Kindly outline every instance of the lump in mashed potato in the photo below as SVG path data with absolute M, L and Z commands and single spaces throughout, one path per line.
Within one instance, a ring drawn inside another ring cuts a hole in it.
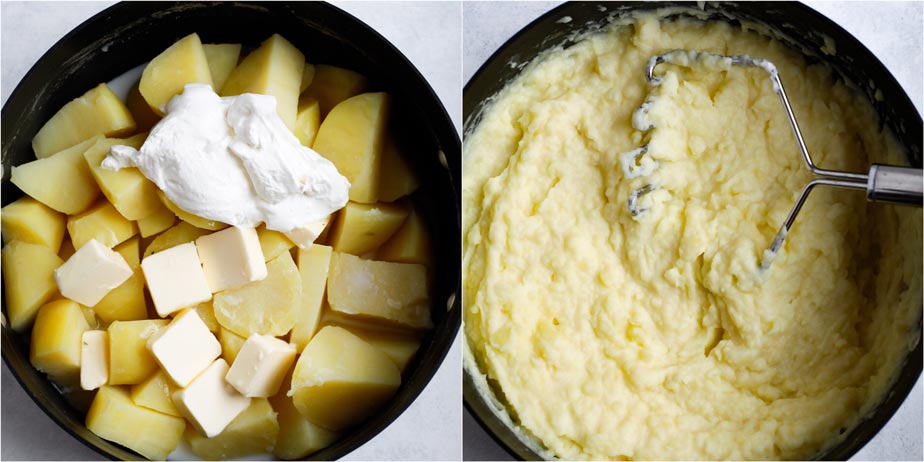
M 771 270 L 761 275 L 758 261 L 809 178 L 773 86 L 762 69 L 736 68 L 714 73 L 691 67 L 669 67 L 647 116 L 655 128 L 644 132 L 634 129 L 632 117 L 650 95 L 643 69 L 650 56 L 690 46 L 715 53 L 756 55 L 776 63 L 814 161 L 825 168 L 864 172 L 871 162 L 905 163 L 902 150 L 888 130 L 881 130 L 873 107 L 821 65 L 812 65 L 777 41 L 722 23 L 681 19 L 663 22 L 648 14 L 590 36 L 571 47 L 551 53 L 531 65 L 497 95 L 465 142 L 463 193 L 464 324 L 467 341 L 479 370 L 491 380 L 517 425 L 555 455 L 567 459 L 745 459 L 810 458 L 839 440 L 884 398 L 907 353 L 919 341 L 922 238 L 920 210 L 866 203 L 861 192 L 819 189 L 810 197 Z M 657 187 L 640 199 L 647 211 L 634 219 L 625 206 L 630 193 L 650 183 Z M 635 169 L 625 169 L 623 155 L 648 144 Z

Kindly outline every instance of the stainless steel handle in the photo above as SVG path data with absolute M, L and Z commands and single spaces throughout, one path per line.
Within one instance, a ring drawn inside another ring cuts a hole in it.
M 916 168 L 874 164 L 870 169 L 867 184 L 867 196 L 870 201 L 885 202 L 922 206 L 922 192 L 924 192 L 924 175 L 922 169 Z

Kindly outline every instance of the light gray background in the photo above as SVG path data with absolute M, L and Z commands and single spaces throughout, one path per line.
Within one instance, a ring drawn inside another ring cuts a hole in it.
M 806 2 L 813 8 L 835 21 L 857 38 L 879 58 L 902 85 L 920 113 L 924 102 L 922 95 L 922 42 L 924 38 L 922 31 L 922 2 Z M 520 29 L 562 2 L 463 2 L 464 81 L 468 81 L 478 69 L 500 46 Z M 922 419 L 922 382 L 920 377 L 907 400 L 880 433 L 855 456 L 853 460 L 922 460 Z M 513 460 L 482 428 L 465 410 L 463 420 L 463 444 L 464 458 L 468 460 Z
M 461 5 L 457 2 L 447 3 L 333 2 L 338 6 L 362 20 L 388 39 L 410 59 L 434 88 L 459 131 L 461 117 Z M 460 345 L 457 340 L 434 378 L 414 403 L 391 425 L 371 441 L 347 456 L 345 460 L 457 460 L 461 458 Z M 19 81 L 43 53 L 73 28 L 114 2 L 49 2 L 4 2 L 0 6 L 0 62 L 2 69 L 2 99 L 4 103 Z M 2 375 L 2 440 L 0 457 L 4 460 L 97 460 L 101 457 L 73 438 L 48 418 L 26 394 L 4 363 Z

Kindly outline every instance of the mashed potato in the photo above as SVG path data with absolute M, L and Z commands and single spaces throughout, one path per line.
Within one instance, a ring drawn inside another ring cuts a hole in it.
M 721 23 L 680 20 L 661 22 L 652 14 L 606 30 L 536 61 L 494 99 L 465 143 L 463 194 L 464 220 L 464 323 L 471 354 L 516 423 L 558 457 L 570 459 L 750 459 L 809 458 L 839 440 L 884 398 L 904 359 L 919 339 L 922 241 L 920 209 L 866 203 L 863 192 L 818 188 L 811 196 L 769 272 L 759 271 L 760 258 L 810 177 L 803 165 L 780 103 L 764 70 L 737 68 L 724 71 L 664 65 L 664 83 L 654 91 L 648 117 L 656 128 L 644 133 L 632 127 L 633 114 L 650 95 L 643 69 L 649 57 L 678 47 L 767 58 L 777 65 L 816 164 L 831 169 L 866 171 L 870 162 L 905 163 L 903 151 L 861 95 L 833 78 L 828 67 L 812 65 L 777 41 Z M 645 212 L 634 218 L 625 207 L 630 193 L 649 183 L 658 188 L 640 198 Z M 651 148 L 636 162 L 626 162 L 625 154 L 646 144 Z

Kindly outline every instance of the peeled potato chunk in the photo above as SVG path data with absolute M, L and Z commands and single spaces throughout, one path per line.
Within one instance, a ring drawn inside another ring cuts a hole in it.
M 117 386 L 102 386 L 93 400 L 86 418 L 86 425 L 89 430 L 102 438 L 122 445 L 152 460 L 164 460 L 178 445 L 187 424 L 183 418 L 169 415 L 135 404 L 132 400 L 127 390 Z
M 212 300 L 215 316 L 221 326 L 242 337 L 246 338 L 255 333 L 263 335 L 281 336 L 289 332 L 294 325 L 301 295 L 301 279 L 296 266 L 289 252 L 284 252 L 279 256 L 266 263 L 268 275 L 265 279 L 217 293 Z
M 325 118 L 331 111 L 336 106 L 341 102 L 351 97 L 367 92 L 369 85 L 368 79 L 360 74 L 350 70 L 328 65 L 315 65 L 312 81 L 303 91 L 304 96 L 316 98 L 319 102 L 321 118 Z
M 402 263 L 417 263 L 426 265 L 430 264 L 430 237 L 425 221 L 412 209 L 410 214 L 401 227 L 379 249 L 377 253 L 377 259 L 386 261 Z
M 137 268 L 140 264 L 140 239 L 136 236 L 114 247 L 113 250 L 121 255 L 125 259 L 127 264 L 132 268 Z
M 131 397 L 133 402 L 138 405 L 161 412 L 165 414 L 182 417 L 182 415 L 172 400 L 172 394 L 176 386 L 170 380 L 164 371 L 159 370 L 146 380 L 131 387 Z
M 423 265 L 385 262 L 362 259 L 346 253 L 334 252 L 332 259 L 328 281 L 328 299 L 331 309 L 349 315 L 371 317 L 385 322 L 416 329 L 423 329 L 432 327 L 430 316 L 426 269 Z
M 144 278 L 138 266 L 133 266 L 134 273 L 130 278 L 105 295 L 93 308 L 96 315 L 106 324 L 116 321 L 127 321 L 142 320 L 147 318 L 147 305 L 144 295 Z
M 310 147 L 312 146 L 320 126 L 320 113 L 318 100 L 312 97 L 300 98 L 294 132 L 299 141 L 303 146 Z
M 47 246 L 55 252 L 59 250 L 63 239 L 66 223 L 66 217 L 58 212 L 27 196 L 17 200 L 0 209 L 0 225 L 4 241 L 9 242 L 14 240 Z
M 338 434 L 325 429 L 313 423 L 298 412 L 291 397 L 286 394 L 291 387 L 291 380 L 292 372 L 290 371 L 284 380 L 278 393 L 268 400 L 276 412 L 279 425 L 279 431 L 273 451 L 274 455 L 280 459 L 289 460 L 301 459 L 333 443 L 338 438 Z
M 117 136 L 132 132 L 136 126 L 131 113 L 117 96 L 104 84 L 100 84 L 80 97 L 68 103 L 46 122 L 32 140 L 32 145 L 38 159 L 42 159 L 97 135 Z
M 186 243 L 191 242 L 204 235 L 210 234 L 210 231 L 195 227 L 186 222 L 182 221 L 181 222 L 154 238 L 146 248 L 143 257 L 146 257 L 154 253 Z
M 302 78 L 300 86 L 300 93 L 305 91 L 312 82 L 314 78 L 315 74 L 315 65 L 306 62 L 304 70 L 302 74 Z
M 93 138 L 53 155 L 17 166 L 11 168 L 11 182 L 27 194 L 47 206 L 61 213 L 74 214 L 81 212 L 93 204 L 100 191 L 83 156 L 83 152 L 102 138 L 101 134 L 98 138 Z
M 148 216 L 137 220 L 140 235 L 143 237 L 148 237 L 159 233 L 173 226 L 176 221 L 176 215 L 169 209 L 165 206 L 161 204 L 159 208 Z
M 55 300 L 41 307 L 36 318 L 32 333 L 30 355 L 30 361 L 37 370 L 46 373 L 54 379 L 64 381 L 71 381 L 79 378 L 81 359 L 81 337 L 84 331 L 91 329 L 78 303 L 68 300 Z
M 78 249 L 91 240 L 95 239 L 105 246 L 111 248 L 121 243 L 137 234 L 137 225 L 133 222 L 126 219 L 107 201 L 101 201 L 97 205 L 82 213 L 68 217 L 67 228 L 72 244 Z
M 290 335 L 290 342 L 296 346 L 297 351 L 302 351 L 314 335 L 317 330 L 324 301 L 324 297 L 332 252 L 331 247 L 315 244 L 307 249 L 298 249 L 298 266 L 302 284 L 302 294 L 299 309 L 296 314 L 296 320 Z
M 220 222 L 203 218 L 192 214 L 182 209 L 170 200 L 161 190 L 157 190 L 157 195 L 161 202 L 181 220 L 198 228 L 213 231 L 221 230 L 227 227 L 228 225 Z
M 204 302 L 192 307 L 197 313 L 202 321 L 206 324 L 210 332 L 217 333 L 221 329 L 215 317 L 211 299 L 210 301 Z M 229 361 L 230 365 L 233 361 Z M 179 312 L 175 313 L 179 315 Z
M 273 259 L 295 246 L 293 242 L 282 233 L 277 231 L 267 229 L 264 223 L 257 228 L 257 232 L 265 262 Z
M 399 370 L 387 355 L 344 329 L 336 326 L 328 326 L 320 330 L 303 351 L 294 370 L 290 394 L 297 410 L 311 421 L 331 431 L 339 431 L 358 423 L 370 416 L 392 397 L 402 381 Z
M 419 182 L 411 166 L 401 152 L 396 142 L 392 136 L 387 136 L 382 155 L 380 179 L 378 193 L 378 200 L 382 201 L 391 202 L 414 192 L 419 186 Z
M 54 278 L 54 270 L 64 263 L 50 247 L 18 241 L 12 241 L 2 248 L 2 268 L 5 293 L 5 303 L 10 325 L 15 331 L 22 332 L 31 326 L 40 307 L 57 293 L 57 285 Z
M 125 104 L 131 113 L 136 123 L 136 129 L 140 131 L 148 131 L 161 120 L 161 115 L 155 113 L 145 100 L 139 90 L 139 82 L 136 82 L 132 87 L 127 95 Z
M 388 240 L 401 226 L 408 215 L 408 210 L 401 206 L 387 203 L 363 204 L 348 202 L 346 206 L 340 211 L 331 231 L 330 242 L 335 251 L 357 255 L 362 255 L 376 248 Z
M 222 357 L 227 363 L 232 364 L 246 341 L 246 339 L 223 327 L 220 327 L 218 335 L 222 350 Z
M 241 49 L 241 44 L 203 44 L 202 46 L 205 53 L 216 94 L 221 89 L 233 69 L 237 66 Z
M 222 432 L 211 438 L 207 438 L 191 428 L 186 432 L 186 438 L 193 452 L 204 460 L 222 460 L 260 453 L 264 453 L 275 444 L 280 428 L 276 414 L 266 398 L 253 398 L 248 408 L 234 418 Z
M 382 351 L 392 360 L 399 369 L 403 371 L 414 355 L 419 348 L 420 344 L 420 339 L 417 335 L 410 333 L 400 333 L 354 327 L 344 327 L 358 337 Z
M 334 163 L 340 173 L 344 175 L 351 183 L 349 194 L 350 200 L 365 203 L 376 202 L 379 183 L 380 169 L 390 97 L 385 93 L 364 93 L 350 98 L 340 103 L 323 119 L 312 147 L 316 151 Z
M 101 140 L 87 150 L 84 154 L 92 175 L 103 193 L 109 201 L 122 216 L 129 220 L 138 220 L 146 217 L 157 211 L 163 206 L 158 198 L 156 185 L 145 177 L 138 168 L 125 168 L 115 171 L 105 169 L 100 166 L 109 153 L 111 147 L 115 145 L 126 145 L 139 150 L 148 134 L 142 133 L 126 139 L 108 139 Z
M 228 77 L 221 90 L 221 96 L 233 96 L 245 93 L 252 93 L 275 96 L 277 105 L 277 113 L 291 131 L 295 126 L 300 87 L 305 64 L 304 55 L 288 41 L 278 34 L 274 34 L 259 47 L 244 58 Z
M 185 85 L 192 83 L 204 83 L 214 87 L 206 55 L 198 35 L 193 33 L 176 42 L 150 61 L 143 71 L 139 86 L 139 91 L 153 111 L 160 116 L 164 115 L 165 107 L 169 100 L 182 92 Z
M 148 319 L 132 321 L 116 321 L 109 326 L 110 364 L 110 370 L 109 385 L 136 384 L 146 379 L 158 369 L 157 363 L 146 346 L 147 340 L 160 329 L 166 326 L 169 321 L 161 319 Z

